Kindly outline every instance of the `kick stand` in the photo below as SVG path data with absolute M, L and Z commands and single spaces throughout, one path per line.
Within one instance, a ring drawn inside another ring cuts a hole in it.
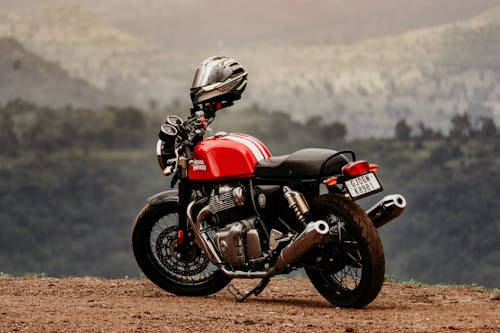
M 265 288 L 268 284 L 271 278 L 267 277 L 263 278 L 257 286 L 244 294 L 237 289 L 233 284 L 229 284 L 227 288 L 230 293 L 234 296 L 237 302 L 242 302 L 252 295 L 258 296 Z

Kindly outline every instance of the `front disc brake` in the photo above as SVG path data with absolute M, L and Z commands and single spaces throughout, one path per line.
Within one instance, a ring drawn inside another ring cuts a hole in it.
M 201 250 L 196 245 L 192 245 L 186 249 L 182 256 L 178 257 L 177 246 L 177 226 L 171 226 L 162 231 L 158 236 L 156 243 L 156 253 L 160 262 L 164 265 L 166 269 L 176 274 L 183 276 L 193 276 L 202 273 L 207 268 L 209 261 L 207 257 L 201 253 Z

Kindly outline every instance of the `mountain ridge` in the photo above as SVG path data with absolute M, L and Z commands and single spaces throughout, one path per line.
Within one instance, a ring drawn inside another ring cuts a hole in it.
M 31 101 L 40 105 L 62 107 L 69 105 L 80 107 L 99 107 L 104 105 L 117 103 L 117 99 L 90 85 L 82 79 L 73 78 L 57 64 L 46 60 L 35 54 L 26 50 L 20 42 L 12 38 L 1 37 L 0 42 L 0 82 L 0 104 L 18 98 Z
M 184 49 L 194 51 L 211 47 L 282 45 L 347 44 L 365 39 L 397 34 L 427 26 L 433 26 L 463 20 L 500 3 L 498 0 L 453 0 L 406 0 L 403 5 L 400 0 L 379 0 L 375 2 L 369 2 L 362 0 L 352 0 L 348 2 L 341 0 L 317 0 L 313 2 L 280 0 L 271 1 L 255 0 L 251 2 L 239 0 L 228 2 L 224 0 L 213 0 L 209 2 L 198 0 L 149 0 L 145 3 L 139 0 L 109 0 L 104 2 L 97 0 L 79 0 L 78 5 L 82 10 L 120 29 L 166 48 L 179 50 Z M 7 0 L 0 0 L 0 7 L 8 11 L 25 14 L 49 6 L 60 6 L 63 2 L 59 0 L 47 0 L 42 3 L 36 0 L 26 0 L 15 2 Z
M 430 119 L 445 131 L 451 114 L 466 112 L 472 108 L 479 110 L 475 116 L 492 116 L 499 122 L 500 112 L 495 91 L 500 82 L 497 68 L 499 61 L 496 56 L 500 43 L 500 5 L 468 20 L 405 32 L 397 35 L 359 41 L 348 45 L 235 47 L 219 46 L 195 51 L 168 49 L 141 40 L 91 17 L 79 7 L 51 9 L 27 18 L 9 19 L 0 24 L 0 34 L 16 35 L 16 30 L 30 33 L 17 33 L 30 50 L 58 63 L 74 77 L 83 79 L 95 86 L 121 96 L 130 96 L 133 103 L 145 107 L 152 101 L 161 105 L 177 100 L 188 108 L 188 89 L 193 70 L 202 59 L 214 54 L 225 54 L 239 59 L 249 71 L 250 84 L 240 105 L 244 107 L 257 103 L 270 110 L 277 110 L 291 114 L 294 119 L 304 121 L 313 116 L 323 116 L 327 121 L 338 120 L 348 123 L 353 130 L 350 136 L 368 135 L 385 136 L 400 118 L 406 118 L 415 126 Z M 77 33 L 78 29 L 67 27 L 73 21 L 76 27 L 87 26 L 87 33 Z M 48 26 L 36 32 L 37 22 L 46 22 Z M 66 30 L 71 38 L 64 38 Z M 23 23 L 30 27 L 22 30 Z M 375 116 L 378 123 L 372 124 Z

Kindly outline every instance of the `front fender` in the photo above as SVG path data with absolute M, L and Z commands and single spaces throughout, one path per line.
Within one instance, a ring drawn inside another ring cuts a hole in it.
M 151 206 L 154 206 L 169 202 L 178 202 L 179 198 L 178 194 L 178 190 L 170 190 L 162 192 L 161 192 L 154 195 L 148 198 L 147 201 Z

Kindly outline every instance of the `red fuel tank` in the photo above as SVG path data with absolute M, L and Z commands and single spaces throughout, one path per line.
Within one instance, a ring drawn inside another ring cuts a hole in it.
M 248 178 L 254 176 L 254 167 L 257 162 L 271 156 L 269 151 L 262 142 L 255 138 L 246 134 L 230 133 L 219 133 L 202 141 L 196 145 L 193 154 L 193 162 L 189 168 L 189 179 L 195 181 L 220 181 L 237 178 Z

